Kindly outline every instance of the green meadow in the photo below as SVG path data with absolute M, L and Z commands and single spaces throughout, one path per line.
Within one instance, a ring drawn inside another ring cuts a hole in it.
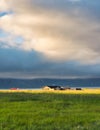
M 77 94 L 67 94 L 47 93 L 0 93 L 0 130 L 100 130 L 100 95 L 98 94 Z

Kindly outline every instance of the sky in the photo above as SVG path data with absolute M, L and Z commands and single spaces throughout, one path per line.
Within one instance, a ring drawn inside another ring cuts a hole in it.
M 100 77 L 100 0 L 0 0 L 0 78 L 95 78 Z

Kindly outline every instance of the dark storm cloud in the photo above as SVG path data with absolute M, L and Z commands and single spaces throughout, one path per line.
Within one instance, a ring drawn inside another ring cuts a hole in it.
M 38 54 L 37 53 L 33 51 L 29 52 L 15 49 L 9 49 L 5 48 L 7 49 L 0 49 L 0 77 L 11 77 L 9 76 L 14 77 L 12 76 L 13 74 L 15 78 L 21 77 L 19 78 L 28 77 L 26 78 L 31 77 L 57 77 L 61 78 L 72 77 L 93 77 L 91 76 L 96 77 L 100 76 L 100 71 L 97 71 L 100 69 L 99 65 L 92 66 L 84 65 L 80 65 L 72 61 L 73 62 L 51 62 L 45 59 L 44 60 L 42 59 L 43 57 Z

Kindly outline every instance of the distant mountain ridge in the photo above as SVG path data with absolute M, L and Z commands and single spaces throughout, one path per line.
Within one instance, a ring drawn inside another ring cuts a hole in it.
M 44 78 L 46 79 L 42 78 L 32 79 L 5 79 L 1 78 L 0 81 L 0 89 L 6 89 L 14 87 L 23 88 L 40 88 L 47 85 L 59 85 L 63 86 L 78 87 L 99 87 L 100 85 L 100 78 L 96 78 L 80 79 L 52 79 L 46 78 L 48 79 Z

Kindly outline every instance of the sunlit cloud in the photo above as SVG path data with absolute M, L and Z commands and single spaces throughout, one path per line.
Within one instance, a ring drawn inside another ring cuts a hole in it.
M 47 59 L 55 61 L 55 60 L 60 61 L 75 61 L 86 64 L 99 63 L 100 59 L 100 45 L 99 43 L 100 39 L 99 35 L 100 31 L 100 26 L 99 21 L 95 20 L 90 16 L 86 15 L 86 11 L 84 14 L 84 10 L 77 7 L 77 6 L 69 8 L 69 1 L 75 2 L 79 2 L 79 0 L 67 0 L 57 1 L 49 0 L 44 2 L 43 0 L 36 1 L 34 0 L 3 0 L 0 5 L 2 5 L 1 11 L 2 10 L 12 10 L 13 14 L 9 14 L 4 16 L 0 18 L 0 27 L 5 31 L 10 33 L 10 37 L 9 41 L 7 38 L 7 44 L 11 45 L 12 43 L 13 47 L 28 51 L 33 50 L 37 51 L 37 53 L 40 53 L 44 55 Z M 18 44 L 12 40 L 15 36 L 19 36 L 23 37 L 24 41 L 22 44 Z M 64 8 L 66 3 L 66 8 L 63 9 L 63 5 L 64 6 Z M 77 14 L 75 11 L 76 9 L 78 12 Z

